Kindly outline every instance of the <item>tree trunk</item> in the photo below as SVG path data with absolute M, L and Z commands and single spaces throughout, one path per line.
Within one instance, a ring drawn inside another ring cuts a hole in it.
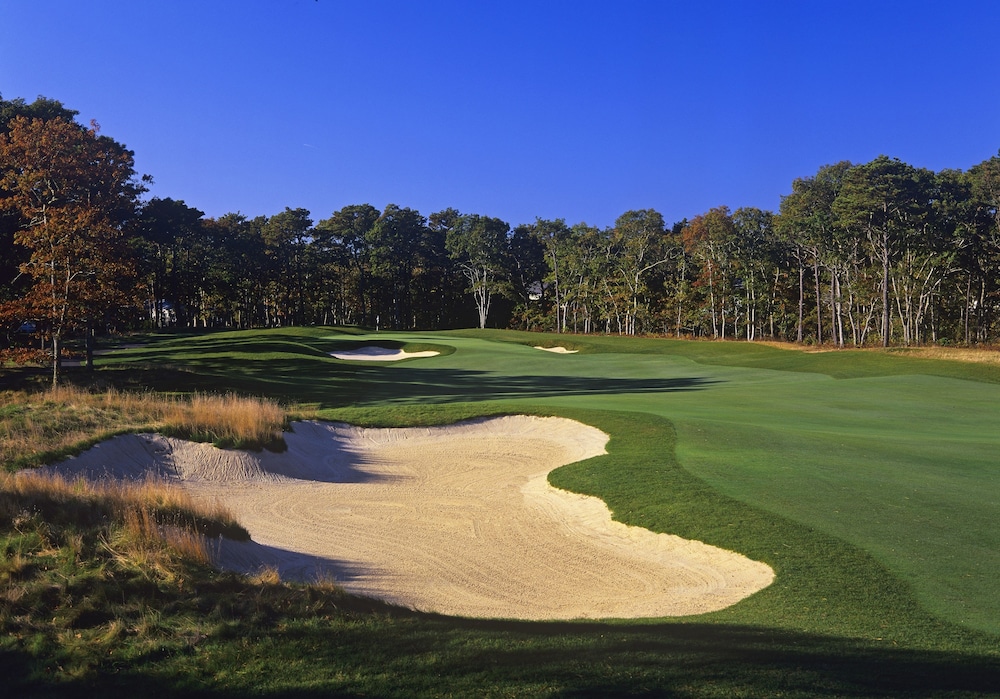
M 966 346 L 970 345 L 970 325 L 971 301 L 971 294 L 972 274 L 970 273 L 968 277 L 965 298 L 964 340 Z
M 798 308 L 797 331 L 796 341 L 799 343 L 803 342 L 804 307 L 804 265 L 802 264 L 801 255 L 797 255 L 797 259 L 799 264 L 799 291 Z
M 818 250 L 814 258 L 814 267 L 813 265 L 816 299 L 817 323 L 817 345 L 823 345 L 823 333 L 821 316 L 822 302 L 821 285 L 818 255 Z
M 89 319 L 86 324 L 86 336 L 85 340 L 86 354 L 86 367 L 87 371 L 93 371 L 94 367 L 93 363 L 94 353 L 94 331 L 92 326 L 92 322 Z
M 54 392 L 58 387 L 61 374 L 61 342 L 58 333 L 54 333 L 52 339 L 52 388 Z
M 882 239 L 882 346 L 887 347 L 889 343 L 890 311 L 889 300 L 889 262 L 888 233 L 883 230 Z

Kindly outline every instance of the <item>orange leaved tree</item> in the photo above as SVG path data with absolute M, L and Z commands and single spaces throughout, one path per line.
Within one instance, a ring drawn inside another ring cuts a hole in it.
M 46 120 L 17 117 L 10 123 L 8 133 L 0 136 L 0 210 L 18 214 L 23 222 L 14 241 L 30 251 L 30 259 L 20 266 L 20 273 L 31 277 L 31 284 L 22 296 L 5 304 L 0 312 L 8 318 L 34 320 L 51 341 L 53 386 L 58 386 L 63 340 L 72 330 L 89 330 L 97 319 L 134 299 L 134 266 L 123 230 L 124 223 L 133 215 L 138 196 L 145 188 L 135 176 L 132 152 L 108 137 L 100 136 L 96 122 L 89 129 L 62 118 Z

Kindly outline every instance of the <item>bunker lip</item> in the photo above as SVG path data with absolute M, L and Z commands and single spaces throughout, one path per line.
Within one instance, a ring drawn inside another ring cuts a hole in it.
M 408 352 L 404 350 L 375 346 L 367 346 L 354 350 L 346 350 L 329 353 L 333 357 L 341 360 L 360 361 L 397 361 L 405 359 L 437 356 L 441 352 L 428 350 L 429 351 Z
M 560 354 L 570 354 L 577 353 L 579 350 L 571 350 L 567 348 L 560 346 L 550 347 L 536 346 L 533 348 L 540 350 Z
M 270 565 L 288 580 L 332 579 L 347 591 L 423 611 L 467 617 L 542 620 L 681 616 L 722 610 L 772 583 L 774 573 L 767 565 L 703 543 L 613 522 L 603 500 L 551 488 L 546 475 L 558 466 L 606 453 L 607 435 L 592 427 L 565 418 L 509 416 L 471 421 L 446 427 L 365 429 L 336 423 L 298 422 L 286 436 L 288 449 L 283 453 L 232 451 L 152 434 L 118 436 L 54 467 L 64 474 L 141 478 L 150 471 L 176 480 L 198 500 L 223 503 L 251 534 L 252 542 L 218 541 L 216 554 L 219 567 L 250 573 Z

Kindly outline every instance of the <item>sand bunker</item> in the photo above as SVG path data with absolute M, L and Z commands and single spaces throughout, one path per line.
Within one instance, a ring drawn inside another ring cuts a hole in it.
M 407 352 L 403 350 L 372 346 L 368 346 L 354 350 L 330 353 L 334 357 L 341 360 L 364 361 L 396 361 L 405 359 L 437 356 L 441 353 L 437 351 L 429 351 Z
M 546 474 L 557 466 L 604 453 L 607 435 L 594 428 L 566 419 L 517 416 L 475 421 L 441 428 L 365 429 L 331 423 L 299 422 L 286 437 L 288 450 L 283 453 L 230 451 L 152 434 L 117 437 L 55 467 L 64 473 L 138 478 L 151 471 L 178 480 L 197 498 L 223 501 L 252 535 L 252 542 L 220 542 L 219 565 L 248 573 L 266 565 L 276 567 L 284 577 L 304 580 L 332 578 L 347 590 L 416 609 L 470 617 L 531 619 L 628 618 L 687 615 L 722 609 L 769 585 L 774 572 L 766 565 L 708 545 L 613 522 L 602 500 L 558 490 L 548 485 Z
M 549 347 L 535 346 L 534 348 L 536 349 L 554 353 L 563 354 L 570 354 L 577 353 L 579 350 L 571 350 L 561 346 Z

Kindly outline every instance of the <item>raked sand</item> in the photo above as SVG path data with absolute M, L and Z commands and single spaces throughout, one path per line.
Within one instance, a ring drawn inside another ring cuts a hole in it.
M 54 467 L 63 473 L 141 478 L 150 471 L 178 480 L 197 498 L 225 503 L 252 536 L 251 543 L 221 542 L 218 565 L 247 573 L 271 565 L 287 579 L 333 579 L 346 590 L 419 610 L 471 617 L 531 619 L 626 618 L 690 615 L 724 608 L 771 584 L 774 572 L 766 565 L 712 546 L 613 522 L 604 501 L 555 489 L 547 483 L 547 473 L 558 466 L 605 453 L 607 435 L 596 429 L 567 419 L 512 416 L 431 428 L 366 429 L 331 423 L 299 422 L 286 437 L 286 453 L 236 451 L 149 434 L 116 437 Z
M 373 346 L 368 346 L 353 350 L 330 353 L 334 358 L 353 361 L 397 361 L 405 359 L 430 357 L 440 355 L 438 351 L 429 350 L 425 351 L 409 352 L 399 349 L 395 349 Z

